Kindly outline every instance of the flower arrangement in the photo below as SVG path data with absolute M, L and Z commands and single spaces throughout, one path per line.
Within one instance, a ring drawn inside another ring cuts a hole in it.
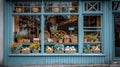
M 13 44 L 10 46 L 12 51 L 15 50 L 21 50 L 23 48 L 22 45 L 18 44 L 14 44 L 16 43 Z
M 20 53 L 21 49 L 22 51 L 23 46 L 19 44 L 13 43 L 10 47 L 12 51 L 12 53 L 18 53 L 16 54 Z
M 67 34 L 63 31 L 62 30 L 58 31 L 57 35 L 58 41 L 59 43 L 63 43 L 63 39 L 65 34 Z
M 54 47 L 54 52 L 57 53 L 63 53 L 64 51 L 64 45 L 62 44 L 55 44 Z
M 36 44 L 31 44 L 29 48 L 32 50 L 40 50 L 40 45 Z
M 36 44 L 31 44 L 29 48 L 30 48 L 31 51 L 32 49 L 32 53 L 39 53 L 40 47 L 40 45 Z

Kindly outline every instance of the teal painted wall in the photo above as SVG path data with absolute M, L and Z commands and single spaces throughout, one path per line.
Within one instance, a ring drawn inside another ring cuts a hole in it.
M 0 0 L 0 66 L 3 62 L 3 0 Z

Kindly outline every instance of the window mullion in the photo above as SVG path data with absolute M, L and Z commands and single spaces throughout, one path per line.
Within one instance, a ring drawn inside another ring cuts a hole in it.
M 82 3 L 84 2 L 79 2 L 79 12 L 78 25 L 78 43 L 79 41 L 78 46 L 78 51 L 81 55 L 83 52 L 83 34 L 84 36 L 83 31 L 83 18 L 82 14 L 83 10 L 82 12 L 83 8 L 81 7 L 84 5 Z
M 41 29 L 40 27 L 41 31 L 41 53 L 44 53 L 44 5 L 42 1 L 42 7 L 41 5 L 42 10 L 41 13 L 42 11 L 41 20 Z

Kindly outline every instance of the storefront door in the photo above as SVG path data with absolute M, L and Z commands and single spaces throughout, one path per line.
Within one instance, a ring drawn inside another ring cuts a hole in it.
M 120 59 L 120 14 L 114 14 L 114 47 L 115 45 L 114 53 L 115 55 L 114 56 L 115 58 L 119 57 Z

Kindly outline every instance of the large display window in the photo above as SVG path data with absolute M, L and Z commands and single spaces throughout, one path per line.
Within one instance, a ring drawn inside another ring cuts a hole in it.
M 14 3 L 13 4 L 13 19 L 14 17 L 13 24 L 13 32 L 14 34 L 13 39 L 14 37 L 13 42 L 11 46 L 11 49 L 12 53 L 19 54 L 19 53 L 24 54 L 37 53 L 42 54 L 40 53 L 51 54 L 82 54 L 79 52 L 86 53 L 102 53 L 102 47 L 101 28 L 101 17 L 103 16 L 96 15 L 92 16 L 88 15 L 80 15 L 79 10 L 80 6 L 78 2 L 43 2 L 43 4 L 40 2 L 16 2 Z M 99 2 L 86 2 L 82 5 L 84 5 L 85 9 L 86 12 L 87 10 L 94 13 L 95 10 L 101 11 L 101 3 Z M 80 16 L 84 17 L 82 18 L 83 22 L 80 22 Z M 85 35 L 84 36 L 80 36 L 81 33 Z M 82 49 L 81 50 L 80 46 L 83 45 Z M 83 44 L 82 44 L 78 42 L 83 42 Z M 79 25 L 82 23 L 83 23 L 83 25 Z M 82 29 L 79 29 L 83 27 L 83 31 Z M 81 39 L 82 37 L 83 41 L 79 39 Z M 43 35 L 44 32 L 44 37 Z M 43 37 L 45 38 L 42 38 Z

